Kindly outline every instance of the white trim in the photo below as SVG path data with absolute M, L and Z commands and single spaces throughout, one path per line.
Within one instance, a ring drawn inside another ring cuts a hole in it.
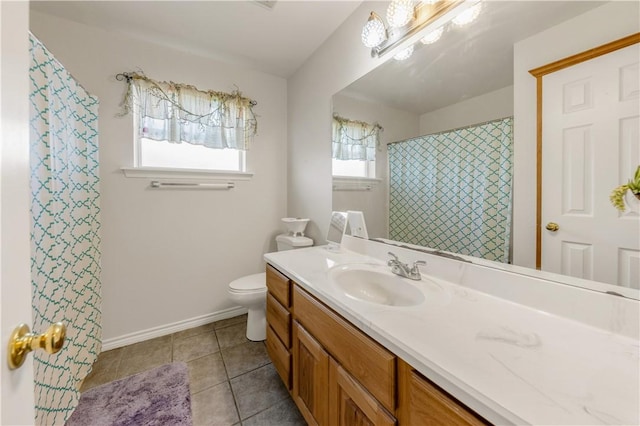
M 191 328 L 230 318 L 247 313 L 247 309 L 239 306 L 181 321 L 136 332 L 117 337 L 104 340 L 102 344 L 102 351 L 109 350 L 155 338 L 181 331 Z
M 127 178 L 147 178 L 160 179 L 164 178 L 173 179 L 189 179 L 212 180 L 237 181 L 245 181 L 249 180 L 253 177 L 253 173 L 243 172 L 221 171 L 197 169 L 164 168 L 154 167 L 120 167 Z

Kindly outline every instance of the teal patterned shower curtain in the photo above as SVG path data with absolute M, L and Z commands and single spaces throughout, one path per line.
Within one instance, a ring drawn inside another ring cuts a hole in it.
M 469 127 L 415 138 L 389 145 L 389 239 L 396 240 L 452 252 L 504 262 L 509 262 L 511 225 L 512 185 L 512 134 L 513 118 L 505 118 Z
M 100 226 L 97 125 L 98 113 L 98 99 L 88 94 L 41 43 L 30 34 L 30 104 L 31 228 L 31 273 L 33 292 L 33 329 L 41 333 L 52 323 L 62 321 L 67 327 L 67 338 L 63 349 L 52 356 L 43 351 L 34 351 L 34 375 L 37 425 L 64 424 L 77 405 L 79 398 L 78 386 L 89 372 L 101 348 L 101 301 L 99 232 Z

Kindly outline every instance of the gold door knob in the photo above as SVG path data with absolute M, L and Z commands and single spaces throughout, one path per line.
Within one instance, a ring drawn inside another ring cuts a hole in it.
M 21 324 L 15 328 L 9 339 L 8 351 L 9 353 L 8 360 L 9 368 L 13 370 L 19 368 L 24 362 L 28 353 L 36 349 L 43 349 L 50 354 L 56 353 L 63 347 L 66 334 L 66 326 L 59 322 L 51 325 L 44 334 L 38 335 L 30 332 L 29 327 L 25 324 Z
M 558 224 L 553 222 L 549 222 L 546 226 L 546 229 L 552 232 L 555 232 L 559 230 L 559 226 Z

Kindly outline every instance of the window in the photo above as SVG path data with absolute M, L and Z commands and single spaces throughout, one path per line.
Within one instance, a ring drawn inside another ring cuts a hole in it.
M 167 141 L 156 141 L 140 137 L 137 142 L 138 146 L 138 167 L 151 167 L 174 168 L 233 171 L 243 172 L 246 170 L 245 151 L 234 149 L 212 149 L 202 146 L 185 143 L 171 143 Z
M 192 86 L 155 81 L 138 74 L 125 74 L 129 85 L 126 102 L 129 109 L 133 110 L 135 134 L 135 167 L 154 167 L 184 169 L 197 169 L 239 172 L 244 172 L 246 163 L 246 151 L 256 131 L 257 124 L 252 109 L 256 102 L 241 96 L 239 92 L 227 93 L 198 90 Z
M 371 161 L 363 160 L 340 160 L 334 158 L 332 161 L 332 174 L 335 176 L 364 177 L 375 178 L 375 160 Z
M 332 158 L 332 174 L 335 176 L 341 176 L 375 178 L 375 156 L 376 150 L 379 145 L 379 135 L 382 130 L 381 126 L 360 121 L 346 119 L 335 115 L 333 119 Z

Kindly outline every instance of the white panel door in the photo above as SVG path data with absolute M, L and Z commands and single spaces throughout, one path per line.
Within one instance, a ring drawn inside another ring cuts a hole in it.
M 640 46 L 636 44 L 547 75 L 543 78 L 542 153 L 543 174 L 542 181 L 542 270 L 628 287 L 640 288 L 640 203 L 632 196 L 627 197 L 628 207 L 623 214 L 610 205 L 609 196 L 612 190 L 632 177 L 640 162 L 640 100 L 638 63 L 640 56 Z M 558 224 L 559 228 L 556 232 L 545 229 L 549 221 Z
M 10 333 L 20 323 L 32 324 L 30 271 L 29 156 L 29 135 L 28 131 L 29 109 L 29 90 L 28 75 L 29 61 L 28 28 L 28 2 L 16 2 L 0 1 L 0 40 L 2 56 L 0 63 L 0 139 L 0 314 L 1 318 L 0 365 L 0 425 L 33 425 L 34 418 L 33 356 L 29 355 L 21 368 L 9 371 L 7 361 L 7 344 Z

